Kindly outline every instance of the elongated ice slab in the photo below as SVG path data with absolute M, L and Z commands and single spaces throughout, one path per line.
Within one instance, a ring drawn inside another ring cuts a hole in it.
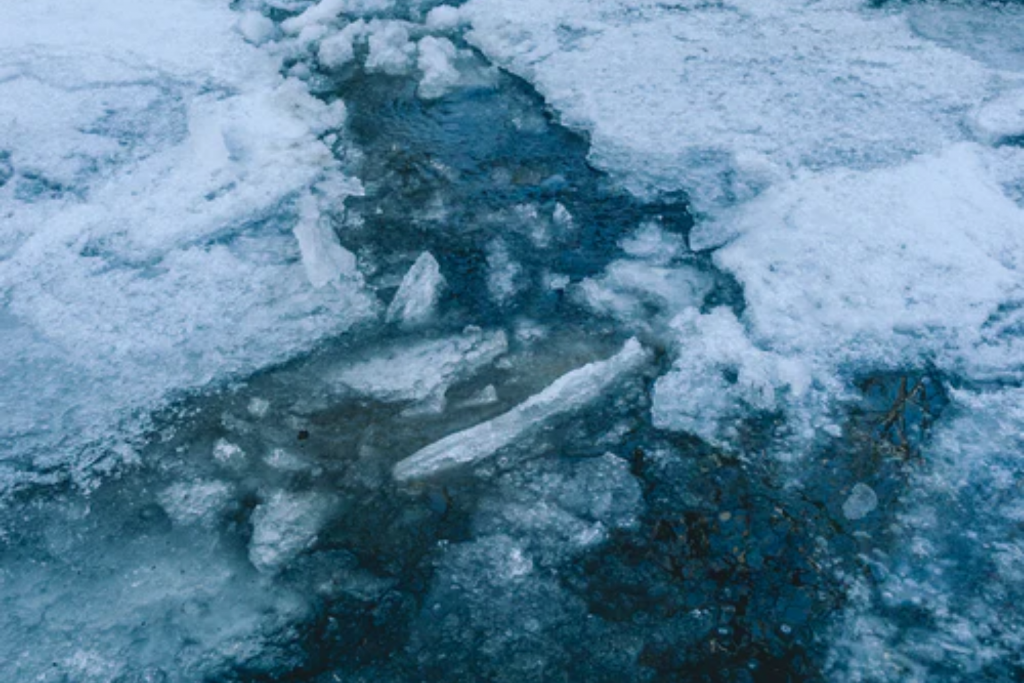
M 625 376 L 636 371 L 648 361 L 649 354 L 636 339 L 630 339 L 618 353 L 607 360 L 591 363 L 564 375 L 538 394 L 498 417 L 447 437 L 424 448 L 398 463 L 393 470 L 395 478 L 402 481 L 426 477 L 460 466 L 483 460 L 553 418 L 596 401 Z
M 387 309 L 386 320 L 390 323 L 398 323 L 404 327 L 412 327 L 425 323 L 434 315 L 445 281 L 435 258 L 428 252 L 424 252 L 416 260 L 404 277 L 398 291 Z

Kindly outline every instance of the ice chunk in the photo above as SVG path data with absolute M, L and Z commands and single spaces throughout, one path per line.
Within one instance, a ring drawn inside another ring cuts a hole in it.
M 340 245 L 328 221 L 322 217 L 316 197 L 308 194 L 301 203 L 299 219 L 294 229 L 310 284 L 319 289 L 332 282 L 339 282 L 342 278 L 354 279 L 361 282 L 361 277 L 357 268 L 355 256 Z
M 8 359 L 0 364 L 0 402 L 18 407 L 15 421 L 0 428 L 0 455 L 24 473 L 77 471 L 85 478 L 97 453 L 87 454 L 86 444 L 108 444 L 119 430 L 143 430 L 139 418 L 162 406 L 170 395 L 206 387 L 289 358 L 375 314 L 375 304 L 355 279 L 316 289 L 309 284 L 294 233 L 300 198 L 312 193 L 339 203 L 358 188 L 344 179 L 325 139 L 343 123 L 344 106 L 314 99 L 302 83 L 281 77 L 279 58 L 246 42 L 235 26 L 239 16 L 224 5 L 193 0 L 147 7 L 125 0 L 98 3 L 70 0 L 54 6 L 18 4 L 0 21 L 0 152 L 14 175 L 0 189 L 0 315 Z M 315 221 L 339 205 L 322 201 L 303 217 Z
M 611 529 L 629 529 L 637 527 L 642 501 L 640 485 L 630 472 L 629 463 L 610 453 L 596 458 L 536 460 L 500 476 L 497 491 L 481 500 L 473 527 L 478 535 L 507 534 L 519 539 L 546 564 L 562 561 L 604 540 Z
M 500 305 L 505 305 L 511 302 L 524 288 L 523 278 L 524 274 L 522 266 L 513 259 L 506 244 L 503 240 L 497 239 L 489 245 L 487 257 L 488 275 L 487 287 L 492 299 Z
M 631 257 L 644 260 L 657 265 L 666 265 L 673 260 L 684 255 L 686 251 L 685 240 L 681 235 L 669 232 L 654 222 L 644 222 L 636 232 L 621 241 L 620 245 L 624 252 Z
M 943 363 L 954 363 L 970 352 L 984 324 L 1004 302 L 1012 300 L 1021 283 L 1024 264 L 1024 211 L 1007 198 L 986 167 L 985 149 L 966 142 L 935 156 L 925 156 L 906 164 L 872 172 L 839 171 L 811 175 L 776 188 L 738 210 L 729 223 L 741 235 L 715 254 L 715 261 L 743 283 L 748 304 L 746 315 L 756 341 L 788 355 L 804 353 L 834 362 L 854 361 L 883 368 L 915 360 L 925 353 L 939 354 Z M 696 242 L 711 229 L 707 225 L 691 237 Z
M 158 496 L 161 505 L 175 522 L 182 525 L 201 524 L 212 526 L 217 523 L 217 515 L 226 508 L 231 499 L 231 488 L 225 483 L 218 481 L 197 481 L 193 482 L 172 484 Z
M 398 344 L 368 359 L 324 372 L 328 383 L 338 391 L 346 391 L 384 401 L 422 401 L 431 397 L 442 396 L 451 383 L 467 378 L 505 353 L 509 347 L 504 331 L 486 333 L 478 330 L 470 330 L 462 335 L 440 339 Z
M 416 260 L 404 277 L 399 288 L 387 310 L 386 319 L 388 323 L 397 322 L 404 327 L 414 327 L 427 322 L 434 316 L 441 292 L 446 283 L 436 259 L 428 252 L 424 252 Z
M 431 9 L 426 16 L 425 24 L 429 29 L 437 31 L 450 31 L 458 27 L 461 22 L 461 17 L 459 12 L 459 8 L 449 5 L 440 5 Z
M 312 545 L 331 510 L 331 500 L 321 495 L 313 493 L 295 494 L 278 490 L 255 508 L 252 517 L 253 532 L 249 547 L 249 560 L 258 570 L 265 573 L 273 573 Z
M 875 510 L 878 505 L 878 499 L 877 495 L 872 488 L 862 483 L 856 483 L 849 496 L 843 504 L 842 508 L 844 516 L 849 520 L 853 521 L 862 519 Z
M 603 275 L 598 278 L 589 278 L 580 283 L 577 296 L 591 309 L 601 314 L 609 315 L 638 326 L 643 326 L 652 320 L 652 307 L 666 317 L 671 317 L 690 307 L 699 307 L 714 284 L 712 277 L 707 273 L 689 265 L 670 267 L 655 266 L 643 261 L 619 260 L 610 264 Z
M 299 15 L 285 20 L 282 24 L 282 29 L 291 34 L 299 34 L 304 30 L 318 25 L 331 22 L 343 15 L 356 17 L 382 13 L 390 9 L 394 4 L 395 0 L 321 0 Z
M 488 385 L 457 405 L 461 408 L 471 408 L 489 405 L 496 403 L 499 399 L 496 388 L 492 383 Z
M 971 125 L 977 136 L 981 141 L 991 144 L 998 144 L 1017 139 L 1019 144 L 1024 144 L 1024 88 L 1003 93 L 987 102 L 974 113 L 971 119 Z
M 361 20 L 346 25 L 342 30 L 325 38 L 320 42 L 318 55 L 321 65 L 328 69 L 340 69 L 354 60 L 355 56 L 355 41 L 363 36 L 366 31 L 366 23 Z
M 653 393 L 652 420 L 657 427 L 694 434 L 711 443 L 721 444 L 729 440 L 732 423 L 753 411 L 767 411 L 781 408 L 783 395 L 788 398 L 787 405 L 797 402 L 811 387 L 811 371 L 803 363 L 758 349 L 750 341 L 743 327 L 732 312 L 725 308 L 717 308 L 704 316 L 694 309 L 684 312 L 671 323 L 677 334 L 678 356 L 670 371 L 656 382 Z
M 366 59 L 365 66 L 368 71 L 380 71 L 392 75 L 401 75 L 407 73 L 411 67 L 416 48 L 415 44 L 410 41 L 409 30 L 405 23 L 397 21 L 384 21 L 374 20 L 367 26 L 369 51 Z
M 425 99 L 435 99 L 441 97 L 458 84 L 460 75 L 454 63 L 457 53 L 455 45 L 449 39 L 426 36 L 418 42 L 418 52 L 417 67 L 423 74 L 417 91 L 419 96 Z
M 253 397 L 249 402 L 247 406 L 247 412 L 253 417 L 257 419 L 263 419 L 268 413 L 271 405 L 269 400 L 258 397 Z
M 424 448 L 398 463 L 394 469 L 394 476 L 401 481 L 428 477 L 462 465 L 474 463 L 490 456 L 529 432 L 543 427 L 545 423 L 563 414 L 580 409 L 599 399 L 625 377 L 636 372 L 648 362 L 649 354 L 636 339 L 631 339 L 611 358 L 586 365 L 564 375 L 542 391 L 501 416 L 449 436 Z

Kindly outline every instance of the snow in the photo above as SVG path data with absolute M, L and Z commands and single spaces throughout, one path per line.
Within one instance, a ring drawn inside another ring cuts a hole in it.
M 245 11 L 238 20 L 236 26 L 239 31 L 248 42 L 257 45 L 262 45 L 271 39 L 274 35 L 276 31 L 276 27 L 273 21 L 258 12 L 252 11 Z
M 150 7 L 120 0 L 100 3 L 70 2 L 19 3 L 7 9 L 0 33 L 0 142 L 11 177 L 0 189 L 0 297 L 5 348 L 17 348 L 17 362 L 0 364 L 0 402 L 16 407 L 0 432 L 4 453 L 29 480 L 39 468 L 67 468 L 76 458 L 91 461 L 81 447 L 105 438 L 125 419 L 161 405 L 172 393 L 200 388 L 287 358 L 375 314 L 375 306 L 324 225 L 346 194 L 358 193 L 358 186 L 342 177 L 322 135 L 343 125 L 345 108 L 313 99 L 302 84 L 281 78 L 275 58 L 247 43 L 235 27 L 238 16 L 222 4 L 192 0 Z M 315 244 L 298 247 L 291 230 L 322 233 Z M 44 405 L 31 397 L 33 386 L 49 386 L 53 400 Z M 306 266 L 317 283 L 332 286 L 310 287 Z M 29 384 L 26 371 L 39 367 Z
M 425 24 L 428 29 L 439 31 L 452 30 L 458 27 L 461 22 L 461 18 L 459 8 L 448 5 L 440 5 L 433 8 L 428 12 L 425 20 Z
M 186 483 L 182 482 L 173 484 L 164 490 L 158 497 L 160 503 L 167 513 L 176 523 L 184 525 L 199 524 L 213 527 L 218 521 L 217 515 L 227 507 L 232 497 L 231 488 L 221 481 L 196 481 Z
M 596 313 L 615 317 L 629 325 L 631 329 L 639 329 L 652 320 L 652 311 L 657 311 L 664 317 L 671 317 L 690 307 L 699 307 L 714 284 L 711 276 L 692 266 L 665 267 L 652 265 L 648 261 L 632 260 L 619 260 L 611 263 L 600 277 L 586 279 L 579 284 L 578 298 Z
M 428 252 L 424 252 L 416 260 L 404 277 L 398 290 L 386 311 L 386 322 L 398 322 L 403 327 L 410 328 L 429 322 L 435 313 L 445 281 L 435 258 Z
M 418 41 L 418 50 L 417 67 L 423 73 L 418 90 L 418 95 L 425 99 L 435 99 L 441 97 L 458 84 L 460 75 L 454 63 L 457 53 L 455 45 L 449 39 L 427 36 Z
M 975 133 L 981 141 L 991 144 L 998 144 L 1024 136 L 1024 89 L 1001 93 L 985 103 L 974 113 L 971 122 Z
M 412 65 L 416 48 L 415 43 L 411 42 L 409 28 L 404 22 L 374 20 L 367 26 L 369 51 L 365 63 L 366 69 L 371 72 L 377 71 L 392 75 L 401 75 L 407 73 Z
M 564 414 L 581 409 L 605 396 L 607 391 L 627 376 L 636 372 L 649 361 L 649 354 L 636 339 L 630 339 L 620 351 L 609 359 L 588 364 L 564 375 L 540 392 L 502 415 L 428 445 L 400 462 L 394 467 L 394 477 L 400 481 L 414 480 L 429 477 L 451 469 L 481 461 L 529 433 L 541 428 L 548 422 Z
M 340 69 L 355 60 L 355 41 L 363 36 L 366 30 L 366 25 L 364 21 L 358 20 L 347 25 L 340 31 L 325 38 L 320 42 L 318 55 L 321 65 L 328 69 Z

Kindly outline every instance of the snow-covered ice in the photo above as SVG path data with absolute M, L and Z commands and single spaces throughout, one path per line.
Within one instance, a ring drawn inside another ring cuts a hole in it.
M 158 407 L 173 393 L 192 390 L 287 358 L 375 314 L 375 306 L 327 224 L 345 196 L 359 191 L 359 184 L 342 176 L 322 136 L 343 125 L 344 107 L 316 101 L 300 83 L 281 78 L 273 57 L 251 45 L 234 28 L 239 17 L 225 5 L 198 0 L 149 7 L 130 2 L 72 2 L 20 3 L 7 8 L 0 32 L 0 147 L 11 170 L 0 191 L 0 292 L 3 344 L 15 354 L 0 364 L 0 395 L 8 417 L 0 428 L 3 457 L 21 472 L 14 481 L 32 480 L 37 469 L 85 468 L 95 456 L 74 457 L 132 415 Z

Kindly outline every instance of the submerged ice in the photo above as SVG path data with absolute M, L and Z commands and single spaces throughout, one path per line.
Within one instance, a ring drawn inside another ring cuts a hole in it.
M 1020 5 L 976 2 L 629 2 L 625 0 L 240 0 L 178 0 L 155 7 L 106 0 L 8 8 L 0 30 L 0 609 L 0 679 L 49 681 L 752 680 L 1017 680 L 1022 670 L 1020 450 L 1020 384 L 1024 379 L 1024 68 Z

